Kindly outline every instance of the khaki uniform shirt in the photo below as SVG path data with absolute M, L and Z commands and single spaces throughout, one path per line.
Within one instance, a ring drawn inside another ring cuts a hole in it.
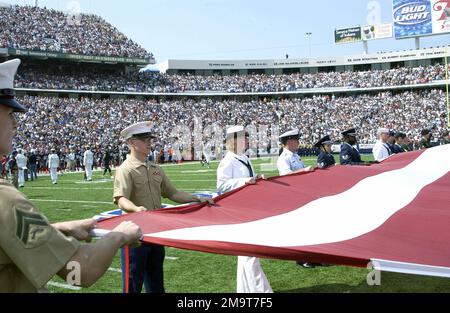
M 18 191 L 10 184 L 0 179 L 0 293 L 9 292 L 36 292 L 40 289 L 58 272 L 65 266 L 79 248 L 80 243 L 72 238 L 68 238 L 51 226 L 45 217 Z
M 172 185 L 164 172 L 159 166 L 149 163 L 142 162 L 130 155 L 116 171 L 113 196 L 115 204 L 119 198 L 123 197 L 131 201 L 137 206 L 142 206 L 149 210 L 161 208 L 161 196 L 169 198 L 177 192 L 176 188 Z

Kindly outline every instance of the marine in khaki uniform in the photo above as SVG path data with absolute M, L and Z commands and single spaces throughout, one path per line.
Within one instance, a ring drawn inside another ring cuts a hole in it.
M 146 210 L 152 210 L 161 208 L 161 196 L 165 198 L 171 198 L 176 194 L 177 190 L 170 182 L 163 170 L 157 165 L 141 161 L 135 157 L 129 155 L 127 159 L 121 166 L 117 172 L 114 188 L 114 198 L 123 197 L 130 200 L 137 206 L 139 211 Z M 198 198 L 192 198 L 187 202 L 198 201 Z
M 211 199 L 204 197 L 199 197 L 177 190 L 160 167 L 147 161 L 147 156 L 150 152 L 153 136 L 150 122 L 141 122 L 128 127 L 121 132 L 121 136 L 127 143 L 130 149 L 130 153 L 127 158 L 118 169 L 115 177 L 113 198 L 115 203 L 127 212 L 138 212 L 161 208 L 161 197 L 168 198 L 177 203 L 206 202 L 213 203 Z M 141 293 L 143 283 L 147 293 L 164 293 L 163 264 L 165 256 L 164 247 L 152 244 L 146 244 L 140 247 L 130 249 L 128 260 L 122 254 L 122 266 L 123 280 L 128 279 L 128 283 L 123 285 L 129 287 L 123 292 L 136 293 Z M 127 262 L 129 266 L 129 272 L 125 270 Z
M 0 181 L 0 276 L 0 292 L 35 292 L 43 286 L 70 261 L 80 246 L 79 242 L 73 238 L 68 238 L 51 226 L 45 217 L 19 192 L 11 185 L 4 181 Z
M 90 239 L 89 233 L 95 226 L 95 220 L 88 220 L 65 222 L 50 225 L 48 221 L 30 201 L 12 185 L 4 180 L 0 180 L 0 292 L 37 292 L 45 287 L 46 283 L 56 274 L 65 280 L 71 273 L 66 265 L 70 262 L 77 262 L 79 266 L 80 286 L 87 287 L 91 285 L 107 271 L 118 249 L 125 244 L 139 244 L 139 239 L 142 235 L 140 229 L 134 224 L 130 222 L 124 222 L 102 239 L 93 244 L 87 244 L 77 241 Z M 12 140 L 17 130 L 16 112 L 25 112 L 25 108 L 14 99 L 13 79 L 21 60 L 17 59 L 0 64 L 0 155 L 9 154 L 12 149 Z

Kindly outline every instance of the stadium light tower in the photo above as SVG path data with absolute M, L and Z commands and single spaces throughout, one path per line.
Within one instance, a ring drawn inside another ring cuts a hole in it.
M 311 38 L 312 32 L 306 32 L 306 35 L 308 38 L 309 54 L 310 59 L 311 57 Z

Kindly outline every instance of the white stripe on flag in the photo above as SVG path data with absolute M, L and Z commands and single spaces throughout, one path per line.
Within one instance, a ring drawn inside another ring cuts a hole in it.
M 251 222 L 231 225 L 222 225 L 195 227 L 149 234 L 146 236 L 182 240 L 203 240 L 229 242 L 278 247 L 301 246 L 314 245 L 337 242 L 353 239 L 376 229 L 397 212 L 413 201 L 421 189 L 442 177 L 450 171 L 450 162 L 446 161 L 450 152 L 450 145 L 446 145 L 427 150 L 404 168 L 382 173 L 362 180 L 350 189 L 340 194 L 322 198 L 311 202 L 302 207 L 287 213 Z M 386 195 L 394 190 L 396 194 L 387 201 Z
M 408 263 L 392 261 L 376 259 L 371 259 L 371 261 L 375 270 L 391 272 L 412 274 L 413 275 L 421 275 L 428 276 L 443 277 L 450 278 L 450 269 L 446 267 L 431 266 L 427 265 L 419 264 Z

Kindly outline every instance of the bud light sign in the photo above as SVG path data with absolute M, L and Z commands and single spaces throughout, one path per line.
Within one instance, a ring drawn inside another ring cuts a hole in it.
M 393 0 L 393 17 L 394 23 L 395 35 L 396 39 L 418 36 L 428 35 L 432 34 L 433 29 L 432 24 L 432 19 L 431 4 L 429 0 Z

